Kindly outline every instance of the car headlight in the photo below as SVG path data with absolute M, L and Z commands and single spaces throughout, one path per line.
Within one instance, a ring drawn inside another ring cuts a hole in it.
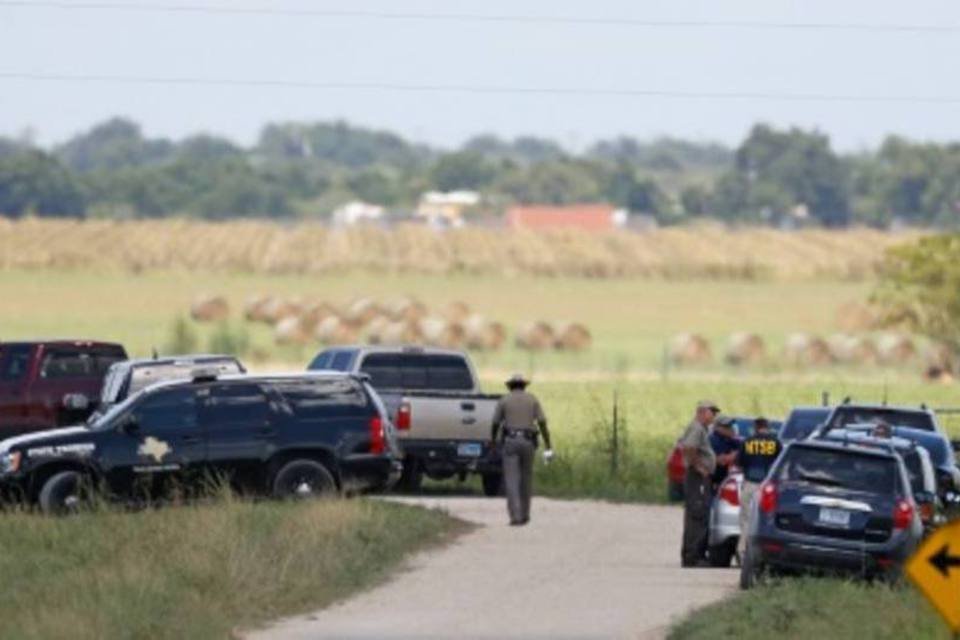
M 19 470 L 22 457 L 21 452 L 17 451 L 9 452 L 0 456 L 0 474 L 8 474 L 17 472 Z

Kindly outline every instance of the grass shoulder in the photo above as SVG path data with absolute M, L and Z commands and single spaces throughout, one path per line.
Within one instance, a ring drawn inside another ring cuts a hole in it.
M 7 637 L 30 639 L 61 637 L 85 638 L 226 638 L 240 628 L 249 628 L 282 616 L 320 608 L 379 582 L 399 567 L 408 553 L 449 541 L 468 526 L 439 512 L 372 500 L 339 500 L 302 503 L 250 502 L 225 498 L 215 503 L 128 513 L 105 508 L 73 517 L 56 519 L 20 512 L 0 514 L 0 576 L 0 614 Z
M 833 579 L 802 578 L 804 579 L 775 581 L 769 585 L 738 594 L 719 603 L 697 610 L 674 627 L 668 636 L 669 640 L 691 640 L 729 638 L 765 640 L 774 637 L 785 640 L 819 638 L 854 640 L 862 638 L 887 639 L 945 640 L 951 637 L 945 626 L 918 592 L 906 585 L 867 584 Z

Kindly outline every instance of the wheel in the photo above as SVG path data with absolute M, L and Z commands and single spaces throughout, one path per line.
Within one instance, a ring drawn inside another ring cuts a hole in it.
M 314 460 L 304 459 L 297 459 L 286 463 L 276 472 L 272 484 L 272 495 L 277 498 L 286 499 L 302 499 L 334 496 L 337 492 L 337 487 L 333 476 L 323 464 Z
M 680 502 L 684 500 L 684 487 L 682 483 L 672 481 L 668 481 L 668 486 L 667 497 L 669 502 Z
M 740 588 L 743 590 L 748 590 L 758 585 L 762 577 L 764 568 L 762 564 L 757 561 L 749 545 L 746 550 L 741 559 L 740 578 Z
M 397 490 L 406 493 L 419 493 L 422 485 L 424 474 L 423 470 L 419 462 L 413 458 L 406 458 L 404 462 L 402 474 L 396 486 Z
M 45 481 L 41 489 L 38 500 L 39 506 L 43 513 L 58 515 L 77 512 L 85 505 L 89 504 L 90 496 L 89 480 L 78 471 L 63 471 L 53 475 Z
M 498 472 L 484 473 L 482 477 L 483 492 L 486 497 L 493 497 L 503 495 L 503 478 L 502 473 Z
M 719 568 L 730 568 L 732 560 L 736 552 L 736 539 L 728 540 L 718 545 L 709 547 L 709 558 L 711 566 Z

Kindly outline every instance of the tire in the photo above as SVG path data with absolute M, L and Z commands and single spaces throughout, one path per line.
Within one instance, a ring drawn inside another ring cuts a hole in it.
M 323 464 L 314 460 L 306 459 L 295 459 L 284 464 L 275 474 L 272 483 L 272 494 L 275 498 L 284 499 L 306 499 L 324 497 L 331 497 L 337 495 L 337 486 L 333 476 Z
M 62 515 L 77 512 L 90 503 L 90 494 L 89 479 L 79 472 L 75 471 L 63 471 L 54 474 L 44 482 L 37 500 L 41 511 L 46 514 L 55 515 Z
M 483 492 L 486 497 L 496 497 L 504 494 L 503 475 L 499 472 L 483 473 L 482 478 Z
M 419 493 L 421 490 L 424 474 L 423 470 L 419 462 L 413 458 L 406 458 L 404 462 L 402 474 L 396 486 L 397 490 L 404 493 Z
M 709 547 L 709 559 L 712 567 L 721 568 L 729 568 L 736 552 L 736 540 L 728 540 L 723 543 Z

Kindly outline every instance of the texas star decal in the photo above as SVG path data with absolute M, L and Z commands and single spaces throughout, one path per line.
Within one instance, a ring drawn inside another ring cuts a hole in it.
M 164 456 L 171 452 L 170 446 L 165 442 L 151 436 L 146 438 L 144 442 L 139 446 L 138 452 L 141 456 L 152 457 L 157 463 L 161 463 Z

